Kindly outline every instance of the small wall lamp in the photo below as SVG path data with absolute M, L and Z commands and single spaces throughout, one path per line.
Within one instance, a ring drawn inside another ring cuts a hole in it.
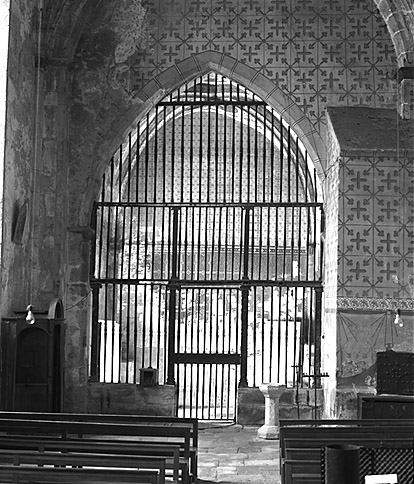
M 398 327 L 402 327 L 404 326 L 404 322 L 401 316 L 401 314 L 400 309 L 397 309 L 395 315 L 394 324 L 400 326 Z
M 35 317 L 33 311 L 33 307 L 32 305 L 28 305 L 26 309 L 26 322 L 31 325 L 35 323 Z

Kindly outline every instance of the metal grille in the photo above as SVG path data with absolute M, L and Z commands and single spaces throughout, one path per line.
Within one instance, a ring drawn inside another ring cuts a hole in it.
M 91 356 L 91 378 L 99 381 L 137 383 L 139 368 L 151 366 L 159 369 L 161 383 L 176 383 L 178 387 L 178 404 L 181 414 L 207 418 L 234 418 L 236 386 L 254 386 L 265 381 L 277 381 L 291 385 L 318 385 L 320 354 L 320 321 L 323 212 L 318 196 L 315 171 L 299 139 L 279 114 L 247 89 L 219 75 L 211 73 L 196 80 L 168 96 L 141 120 L 115 154 L 103 179 L 101 195 L 95 205 L 92 222 L 96 235 L 91 264 L 91 283 L 94 293 Z
M 393 474 L 397 474 L 399 484 L 412 484 L 414 477 L 414 468 L 413 464 L 414 452 L 413 448 L 378 448 L 360 447 L 359 452 L 359 468 L 360 484 L 365 484 L 365 476 L 370 475 Z M 321 450 L 321 483 L 325 482 L 326 466 L 326 457 L 325 446 Z

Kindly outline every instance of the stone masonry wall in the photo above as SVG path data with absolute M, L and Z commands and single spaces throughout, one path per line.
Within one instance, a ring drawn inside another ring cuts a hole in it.
M 36 41 L 34 27 L 37 21 L 36 10 L 24 0 L 11 3 L 9 50 L 17 55 L 10 55 L 8 63 L 6 125 L 3 208 L 3 239 L 1 267 L 1 291 L 0 312 L 2 316 L 10 316 L 13 310 L 24 309 L 31 299 L 30 281 L 31 275 L 30 263 L 31 239 L 30 234 L 33 228 L 31 213 L 34 204 L 33 189 L 33 164 L 35 153 L 36 73 L 34 63 Z M 27 215 L 22 238 L 17 243 L 12 241 L 18 213 L 27 201 L 29 211 Z

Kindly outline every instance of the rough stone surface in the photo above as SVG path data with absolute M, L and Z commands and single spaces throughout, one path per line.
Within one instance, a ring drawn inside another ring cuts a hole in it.
M 413 122 L 409 120 L 402 120 L 394 109 L 384 109 L 364 107 L 328 107 L 327 112 L 340 147 L 343 152 L 350 150 L 371 151 L 398 151 L 413 150 L 414 146 L 414 141 Z
M 148 386 L 121 384 L 104 384 L 94 383 L 89 385 L 88 408 L 88 412 L 95 413 L 130 414 L 155 415 L 175 415 L 175 407 L 176 391 L 174 385 L 166 385 Z

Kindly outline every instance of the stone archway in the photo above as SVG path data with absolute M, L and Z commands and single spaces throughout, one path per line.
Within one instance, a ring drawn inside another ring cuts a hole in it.
M 402 67 L 409 64 L 413 64 L 414 60 L 414 9 L 412 3 L 407 0 L 374 0 L 388 28 L 397 54 L 398 66 Z
M 99 148 L 99 158 L 100 168 L 96 173 L 96 177 L 90 179 L 88 188 L 83 194 L 79 216 L 84 219 L 79 220 L 79 226 L 86 226 L 89 222 L 90 209 L 99 189 L 100 178 L 115 148 L 126 136 L 131 126 L 151 109 L 158 101 L 178 87 L 200 75 L 213 71 L 223 75 L 245 86 L 259 96 L 272 107 L 277 110 L 296 132 L 307 150 L 314 164 L 321 183 L 324 178 L 326 159 L 326 147 L 320 135 L 308 118 L 298 105 L 276 85 L 255 69 L 227 55 L 212 51 L 207 51 L 187 58 L 162 72 L 147 83 L 134 99 L 140 100 L 110 126 L 116 126 L 116 138 L 113 130 L 102 136 L 102 142 Z

